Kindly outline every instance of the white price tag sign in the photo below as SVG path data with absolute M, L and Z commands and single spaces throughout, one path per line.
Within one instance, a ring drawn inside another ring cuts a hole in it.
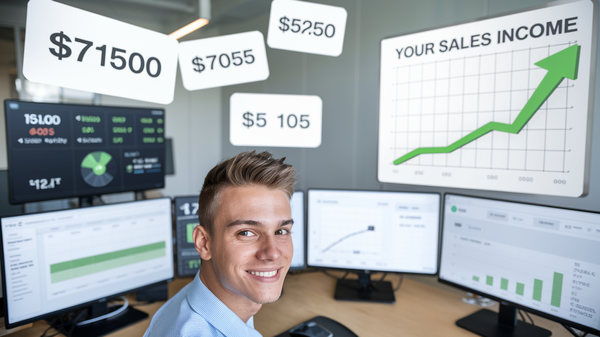
M 272 48 L 338 57 L 342 52 L 347 16 L 345 8 L 300 1 L 286 0 L 273 0 L 271 7 L 267 43 Z
M 234 93 L 230 99 L 230 142 L 236 146 L 259 146 L 315 148 L 320 146 L 322 137 L 322 101 L 320 97 L 312 95 L 293 95 Z
M 177 40 L 166 35 L 115 20 L 52 1 L 29 1 L 28 6 L 23 71 L 26 78 L 31 81 L 98 93 L 163 104 L 168 104 L 173 101 L 177 64 Z
M 251 31 L 242 33 L 183 42 L 179 46 L 179 59 L 182 78 L 184 87 L 189 91 L 244 83 L 264 80 L 269 77 L 269 70 L 263 34 L 258 31 Z

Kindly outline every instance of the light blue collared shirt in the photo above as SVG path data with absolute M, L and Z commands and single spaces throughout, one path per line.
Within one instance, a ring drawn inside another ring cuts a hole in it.
M 157 311 L 143 337 L 169 337 L 173 336 L 192 337 L 203 337 L 207 336 L 224 337 L 263 337 L 253 326 L 253 316 L 245 323 L 210 291 L 203 283 L 197 273 L 193 281 L 186 286 L 167 302 Z

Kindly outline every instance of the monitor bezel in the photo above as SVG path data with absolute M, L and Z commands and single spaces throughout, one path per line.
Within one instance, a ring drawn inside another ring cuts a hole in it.
M 4 312 L 4 320 L 6 328 L 12 328 L 31 323 L 50 317 L 89 306 L 102 300 L 106 300 L 110 298 L 121 296 L 147 288 L 161 284 L 165 282 L 170 282 L 174 280 L 175 272 L 173 270 L 173 276 L 156 282 L 106 296 L 99 297 L 93 300 L 58 310 L 46 313 L 13 323 L 9 323 L 9 310 L 7 296 L 7 290 L 6 277 L 4 264 L 3 262 L 1 270 L 3 298 Z M 85 208 L 96 209 L 102 207 L 127 204 L 139 202 L 143 202 L 161 200 L 161 199 L 168 200 L 171 206 L 171 199 L 167 197 L 161 197 L 161 198 L 141 200 L 122 202 L 111 204 L 101 205 Z M 9 216 L 0 217 L 0 221 L 2 219 L 23 216 L 66 211 L 78 210 L 82 208 L 73 208 L 69 209 L 46 211 Z M 3 242 L 3 231 L 0 225 L 0 243 Z M 4 259 L 4 251 L 2 248 L 0 256 Z M 173 213 L 171 208 L 171 221 L 173 218 Z M 172 239 L 172 232 L 171 234 L 171 241 Z
M 480 291 L 476 289 L 461 285 L 441 278 L 441 276 L 438 272 L 438 282 L 444 284 L 484 297 L 489 298 L 502 304 L 524 310 L 553 321 L 573 327 L 583 331 L 598 335 L 600 335 L 600 331 L 593 328 L 546 313 L 527 306 Z M 445 213 L 447 196 L 454 196 L 495 201 L 506 202 L 516 204 L 524 205 L 545 207 L 596 214 L 600 215 L 600 212 L 561 207 L 557 207 L 527 202 L 519 202 L 503 199 L 474 196 L 464 194 L 448 193 L 444 193 L 443 206 L 441 220 L 441 231 L 442 239 L 440 242 L 440 255 L 439 266 L 441 271 L 442 258 L 443 240 Z
M 52 200 L 87 197 L 99 195 L 118 193 L 137 192 L 141 192 L 145 190 L 132 189 L 128 189 L 113 191 L 102 193 L 75 193 L 72 195 L 56 198 L 57 197 L 41 197 L 38 199 L 23 201 L 15 201 L 13 193 L 14 189 L 11 177 L 11 167 L 10 163 L 11 159 L 11 151 L 9 144 L 9 136 L 8 132 L 5 132 L 5 139 L 7 147 L 8 194 L 9 198 L 8 198 L 10 205 L 18 205 L 33 202 L 38 202 Z M 136 110 L 145 110 L 149 111 L 154 110 L 161 110 L 163 113 L 163 117 L 166 116 L 166 112 L 165 108 L 157 107 L 134 107 L 124 106 L 102 105 L 91 105 L 81 104 L 61 103 L 37 102 L 14 99 L 4 99 L 4 117 L 5 127 L 8 131 L 8 118 L 7 107 L 9 103 L 22 103 L 42 105 L 69 106 L 73 107 L 80 106 L 84 107 L 129 109 Z M 163 170 L 163 177 L 161 186 L 153 187 L 146 190 L 155 189 L 164 188 L 166 183 L 166 174 Z M 166 140 L 164 144 L 164 149 L 165 161 L 166 159 Z
M 437 266 L 435 272 L 431 273 L 425 273 L 406 271 L 376 270 L 366 269 L 357 269 L 333 267 L 319 266 L 311 265 L 308 260 L 308 243 L 309 239 L 308 234 L 306 235 L 305 245 L 306 265 L 317 270 L 329 270 L 346 271 L 354 273 L 360 273 L 367 272 L 371 273 L 406 274 L 417 275 L 434 276 L 438 274 L 440 269 L 441 235 L 441 231 L 442 199 L 442 194 L 437 192 L 420 192 L 408 191 L 374 190 L 350 189 L 322 188 L 308 188 L 306 195 L 306 225 L 305 231 L 308 233 L 310 223 L 308 215 L 310 212 L 310 200 L 309 202 L 310 191 L 358 192 L 392 193 L 409 194 L 419 194 L 436 195 L 439 197 L 438 212 L 438 218 L 437 255 Z
M 303 270 L 307 268 L 307 231 L 307 194 L 309 194 L 301 190 L 295 190 L 294 193 L 298 192 L 302 193 L 302 197 L 303 207 L 302 211 L 303 213 L 303 234 L 302 232 L 303 240 L 303 246 L 304 250 L 303 255 L 303 265 L 294 267 L 290 265 L 289 271 L 296 271 Z M 292 229 L 293 232 L 293 226 Z
M 175 264 L 174 263 L 175 270 L 175 274 L 177 278 L 181 278 L 194 277 L 194 275 L 185 275 L 183 276 L 179 274 L 179 267 L 178 269 L 179 257 L 178 251 L 179 247 L 178 238 L 179 231 L 178 233 L 177 218 L 177 199 L 190 198 L 195 198 L 197 202 L 200 195 L 189 195 L 187 196 L 177 196 L 173 197 L 172 201 L 173 213 L 172 211 L 175 236 L 174 254 Z M 198 214 L 195 215 L 198 216 Z

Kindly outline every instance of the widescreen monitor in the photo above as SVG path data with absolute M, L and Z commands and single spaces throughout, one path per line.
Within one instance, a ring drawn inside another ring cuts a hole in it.
M 328 268 L 361 271 L 376 271 L 400 273 L 437 274 L 438 264 L 440 195 L 432 193 L 344 190 L 330 190 L 308 189 L 307 265 L 311 267 Z M 393 302 L 391 287 L 388 282 L 384 284 L 378 284 L 374 288 L 383 289 L 386 294 L 381 300 L 374 290 L 372 301 Z M 359 275 L 358 287 L 367 288 L 368 275 Z M 345 299 L 340 282 L 337 283 L 336 298 Z M 350 299 L 355 295 L 360 300 L 370 300 L 359 294 L 349 295 Z M 354 285 L 346 284 L 348 289 Z
M 504 328 L 515 325 L 517 307 L 576 328 L 600 335 L 600 221 L 600 213 L 573 210 L 489 199 L 447 194 L 445 198 L 439 281 L 501 302 L 499 315 L 486 309 L 458 321 L 458 325 L 484 336 L 504 336 L 497 334 L 499 318 Z M 550 332 L 519 321 L 509 336 L 549 336 Z
M 174 198 L 175 209 L 176 233 L 177 269 L 177 277 L 195 276 L 201 264 L 200 256 L 195 247 L 193 240 L 193 230 L 199 223 L 197 212 L 198 210 L 198 196 L 188 196 Z M 292 232 L 292 237 L 294 249 L 290 270 L 297 270 L 305 268 L 304 241 L 305 234 L 304 229 L 304 193 L 301 191 L 296 191 L 291 200 L 291 205 L 292 217 L 294 221 Z
M 7 142 L 11 204 L 63 198 L 78 197 L 130 191 L 138 191 L 164 187 L 165 164 L 164 109 L 154 108 L 143 109 L 139 108 L 42 103 L 41 103 L 5 100 Z
M 2 276 L 6 315 L 6 326 L 10 328 L 101 302 L 106 303 L 106 299 L 174 278 L 173 265 L 171 200 L 166 198 L 132 202 L 1 218 L 1 226 L 3 249 L 3 263 Z M 92 329 L 101 330 L 100 322 Z

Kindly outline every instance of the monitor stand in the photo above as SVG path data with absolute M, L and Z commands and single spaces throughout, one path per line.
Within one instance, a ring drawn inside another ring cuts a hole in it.
M 88 207 L 94 206 L 94 200 L 97 199 L 101 200 L 101 196 L 99 195 L 92 195 L 94 196 L 79 197 L 79 208 Z
M 334 297 L 337 300 L 360 301 L 367 302 L 390 303 L 395 303 L 395 294 L 391 282 L 387 281 L 371 281 L 370 275 L 369 271 L 358 272 L 358 279 L 338 279 L 336 287 Z
M 497 313 L 487 309 L 480 310 L 472 314 L 457 321 L 456 325 L 481 336 L 490 337 L 547 337 L 552 335 L 551 331 L 533 325 L 522 321 L 517 320 L 518 309 L 507 305 L 500 304 L 499 312 Z
M 59 328 L 59 331 L 67 336 L 76 337 L 97 337 L 106 335 L 112 332 L 130 325 L 147 318 L 149 315 L 146 313 L 131 307 L 128 307 L 125 311 L 113 317 L 93 323 L 81 326 L 77 326 L 69 325 Z M 88 315 L 79 320 L 80 321 L 86 320 L 106 314 L 108 311 L 107 302 L 103 301 L 92 305 L 88 310 Z M 69 335 L 70 330 L 73 329 L 72 333 Z

